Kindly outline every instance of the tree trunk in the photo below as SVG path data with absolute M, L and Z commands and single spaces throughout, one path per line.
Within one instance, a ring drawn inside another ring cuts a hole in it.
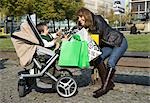
M 11 18 L 11 22 L 10 31 L 11 35 L 12 35 L 14 31 L 13 28 L 14 20 L 14 16 L 12 14 Z
M 56 20 L 52 19 L 53 21 L 53 25 L 54 31 L 55 33 L 55 21 Z
M 5 28 L 4 26 L 5 30 L 5 33 L 8 34 L 8 17 L 6 15 L 5 22 Z
M 69 18 L 67 18 L 68 29 L 70 29 L 69 20 Z

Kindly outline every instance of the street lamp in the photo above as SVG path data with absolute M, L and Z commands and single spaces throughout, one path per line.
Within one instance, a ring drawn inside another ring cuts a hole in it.
M 138 8 L 138 19 L 140 19 L 140 7 L 141 7 L 139 3 Z
M 117 19 L 114 23 L 115 23 L 115 27 L 117 31 L 118 29 L 118 23 L 119 23 Z

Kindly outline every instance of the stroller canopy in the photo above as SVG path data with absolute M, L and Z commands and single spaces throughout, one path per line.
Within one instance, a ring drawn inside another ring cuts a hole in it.
M 31 63 L 33 56 L 35 53 L 37 45 L 41 44 L 40 43 L 35 34 L 32 30 L 32 29 L 28 23 L 29 22 L 26 22 L 22 23 L 20 27 L 20 31 L 18 32 L 14 32 L 11 38 L 12 41 L 18 57 L 19 57 L 19 59 L 21 66 L 24 66 L 22 67 L 29 65 Z

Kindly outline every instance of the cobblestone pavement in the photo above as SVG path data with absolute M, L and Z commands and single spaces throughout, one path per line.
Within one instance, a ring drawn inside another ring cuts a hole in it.
M 0 103 L 150 103 L 150 86 L 148 86 L 142 83 L 148 82 L 148 85 L 150 81 L 149 76 L 150 71 L 149 64 L 144 64 L 149 66 L 146 67 L 142 66 L 138 68 L 139 63 L 149 63 L 150 59 L 140 59 L 140 62 L 137 61 L 138 64 L 132 67 L 131 64 L 131 60 L 135 63 L 137 59 L 126 58 L 121 60 L 122 62 L 119 63 L 118 69 L 116 73 L 117 74 L 129 75 L 130 78 L 127 79 L 133 79 L 132 76 L 140 76 L 144 78 L 147 77 L 149 81 L 136 81 L 134 84 L 134 80 L 129 82 L 127 81 L 129 80 L 124 80 L 122 84 L 120 79 L 120 82 L 119 79 L 115 82 L 115 86 L 114 90 L 112 90 L 105 95 L 97 99 L 93 98 L 91 93 L 99 87 L 98 83 L 84 87 L 80 88 L 78 88 L 78 94 L 72 97 L 68 98 L 64 98 L 60 97 L 57 93 L 42 93 L 34 91 L 31 92 L 25 96 L 26 97 L 20 98 L 18 97 L 17 84 L 18 77 L 17 76 L 17 72 L 23 69 L 18 65 L 18 61 L 14 58 L 8 58 L 12 56 L 9 56 L 8 54 L 4 56 L 0 55 L 1 60 L 0 65 Z M 125 67 L 123 66 L 128 60 L 129 67 Z M 141 83 L 140 85 L 135 84 L 138 82 L 142 82 Z M 125 78 L 126 77 L 122 76 L 121 77 L 125 79 Z

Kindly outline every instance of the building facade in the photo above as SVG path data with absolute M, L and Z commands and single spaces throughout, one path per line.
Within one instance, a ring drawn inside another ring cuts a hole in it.
M 132 17 L 134 14 L 134 18 L 139 21 L 140 19 L 141 23 L 140 25 L 144 25 L 141 27 L 143 27 L 143 31 L 146 32 L 150 32 L 150 0 L 129 0 L 129 9 L 131 13 Z M 145 22 L 142 22 L 143 21 Z
M 113 10 L 113 0 L 83 0 L 85 4 L 85 7 L 89 9 L 91 11 L 96 14 L 102 13 L 106 14 L 104 13 L 108 13 L 112 8 Z
M 130 0 L 129 3 L 130 12 L 135 15 L 140 19 L 143 19 L 147 17 L 145 16 L 149 17 L 148 16 L 150 17 L 150 0 Z

